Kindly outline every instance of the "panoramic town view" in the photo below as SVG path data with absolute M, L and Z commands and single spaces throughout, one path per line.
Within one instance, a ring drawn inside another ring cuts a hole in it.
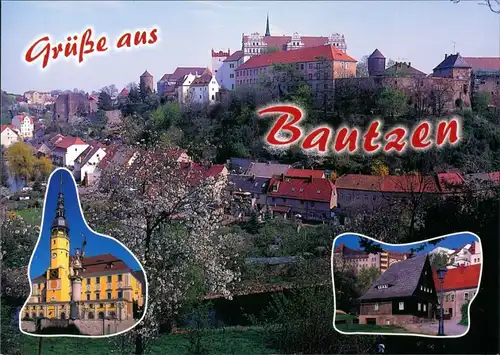
M 492 354 L 498 352 L 498 256 L 500 172 L 500 50 L 498 38 L 499 1 L 416 2 L 310 2 L 306 7 L 298 2 L 2 2 L 1 199 L 2 324 L 1 354 L 96 354 L 372 354 L 384 348 L 386 353 Z M 315 154 L 293 144 L 287 150 L 270 148 L 265 138 L 278 117 L 258 115 L 261 108 L 285 103 L 299 106 L 306 116 L 301 125 L 305 133 L 319 127 L 357 127 L 362 131 L 375 122 L 383 122 L 384 129 L 421 126 L 420 136 L 399 153 L 380 150 Z M 437 146 L 424 128 L 457 117 L 462 129 L 443 132 L 457 143 Z M 98 234 L 111 236 L 126 246 L 133 256 L 103 243 Z M 392 294 L 403 273 L 414 281 L 404 286 L 406 294 Z M 387 333 L 426 334 L 436 338 L 392 336 Z M 108 336 L 104 338 L 43 337 L 38 335 Z M 78 54 L 90 44 L 105 53 Z M 425 241 L 458 232 L 436 244 Z M 378 241 L 360 242 L 358 233 Z M 132 323 L 136 327 L 118 335 Z
M 479 289 L 482 257 L 480 240 L 470 233 L 463 233 L 405 246 L 383 245 L 361 236 L 351 235 L 342 236 L 337 239 L 333 250 L 334 290 L 336 277 L 341 285 L 347 278 L 351 278 L 360 297 L 353 302 L 341 294 L 336 304 L 335 325 L 338 330 L 348 333 L 407 333 L 437 336 L 460 336 L 467 332 L 469 325 L 469 307 Z M 346 308 L 350 313 L 345 312 L 342 307 Z

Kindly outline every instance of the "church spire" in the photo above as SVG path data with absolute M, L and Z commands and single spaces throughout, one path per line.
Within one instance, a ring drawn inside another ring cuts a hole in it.
M 270 32 L 269 21 L 269 16 L 267 13 L 266 29 L 265 36 L 271 36 Z
M 56 214 L 52 224 L 52 228 L 63 228 L 67 230 L 69 229 L 65 214 L 64 196 L 63 191 L 63 172 L 61 172 L 60 175 L 60 184 L 58 196 L 57 201 Z

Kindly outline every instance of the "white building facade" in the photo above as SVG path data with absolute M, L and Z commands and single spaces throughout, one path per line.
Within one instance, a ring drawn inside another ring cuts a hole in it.
M 222 80 L 218 81 L 221 87 L 227 90 L 234 90 L 236 86 L 236 76 L 235 69 L 244 63 L 244 58 L 243 51 L 237 51 L 223 61 L 222 65 L 219 70 L 220 71 Z
M 34 130 L 34 121 L 32 117 L 26 114 L 19 114 L 13 117 L 11 124 L 18 130 L 19 134 L 22 139 L 29 139 L 33 138 Z
M 102 159 L 106 156 L 106 152 L 103 147 L 97 146 L 90 146 L 81 154 L 80 154 L 74 162 L 74 176 L 77 181 L 86 181 L 90 186 L 94 181 L 94 172 L 97 166 Z
M 7 148 L 13 144 L 19 141 L 20 139 L 19 135 L 14 127 L 6 125 L 2 125 L 1 128 L 1 145 L 5 148 Z

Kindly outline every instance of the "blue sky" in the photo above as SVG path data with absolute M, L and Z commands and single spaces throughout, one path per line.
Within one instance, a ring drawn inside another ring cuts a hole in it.
M 423 253 L 428 252 L 435 248 L 439 246 L 452 249 L 454 248 L 458 248 L 477 239 L 475 236 L 469 233 L 463 233 L 448 237 L 443 240 L 439 243 L 435 245 L 430 244 L 425 247 L 423 251 L 417 253 Z M 342 243 L 347 246 L 354 249 L 359 249 L 359 241 L 360 237 L 355 234 L 350 234 L 341 237 L 336 240 L 334 247 L 338 247 Z M 410 250 L 410 248 L 416 248 L 423 244 L 419 243 L 403 246 L 392 246 L 384 244 L 379 245 L 385 250 L 390 251 L 396 251 L 405 252 Z
M 50 228 L 55 215 L 58 194 L 60 190 L 60 179 L 62 174 L 63 180 L 63 189 L 66 212 L 66 218 L 69 224 L 70 232 L 70 241 L 71 255 L 73 255 L 76 248 L 80 248 L 83 241 L 82 233 L 86 235 L 87 243 L 85 250 L 86 256 L 91 256 L 109 253 L 121 259 L 128 265 L 135 270 L 141 270 L 140 266 L 134 258 L 128 251 L 115 241 L 95 234 L 90 231 L 86 226 L 78 204 L 77 192 L 71 174 L 64 170 L 58 170 L 50 180 L 49 189 L 45 203 L 45 212 L 44 216 L 42 236 L 36 250 L 30 266 L 30 279 L 39 276 L 46 271 L 50 264 Z
M 154 77 L 155 81 L 178 66 L 211 66 L 210 51 L 229 48 L 233 51 L 241 49 L 241 33 L 264 32 L 267 12 L 270 16 L 271 34 L 276 35 L 298 33 L 304 35 L 327 35 L 337 32 L 345 35 L 350 55 L 357 59 L 377 48 L 387 57 L 402 61 L 411 61 L 413 67 L 428 73 L 444 58 L 444 54 L 453 52 L 452 40 L 456 42 L 456 50 L 465 56 L 500 56 L 500 17 L 474 1 L 466 1 L 456 4 L 446 1 L 413 1 L 376 1 L 296 2 L 237 2 L 191 1 L 178 2 L 114 1 L 2 2 L 1 84 L 2 90 L 19 93 L 29 90 L 71 89 L 76 88 L 88 91 L 97 90 L 106 85 L 115 84 L 120 89 L 130 82 L 136 82 L 146 68 Z M 68 34 L 80 33 L 91 25 L 96 35 L 107 34 L 113 42 L 125 30 L 148 29 L 156 25 L 160 28 L 159 41 L 156 45 L 123 52 L 110 51 L 104 55 L 89 57 L 81 67 L 73 61 L 59 61 L 42 72 L 38 66 L 27 66 L 21 59 L 27 47 L 42 34 L 50 34 L 53 41 L 63 41 Z

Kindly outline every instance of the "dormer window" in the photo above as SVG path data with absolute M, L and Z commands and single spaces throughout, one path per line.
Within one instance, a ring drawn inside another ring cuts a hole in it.
M 379 285 L 378 284 L 377 289 L 386 289 L 390 286 L 387 284 L 381 284 L 383 285 Z
M 273 185 L 273 192 L 277 192 L 278 190 L 278 185 Z

